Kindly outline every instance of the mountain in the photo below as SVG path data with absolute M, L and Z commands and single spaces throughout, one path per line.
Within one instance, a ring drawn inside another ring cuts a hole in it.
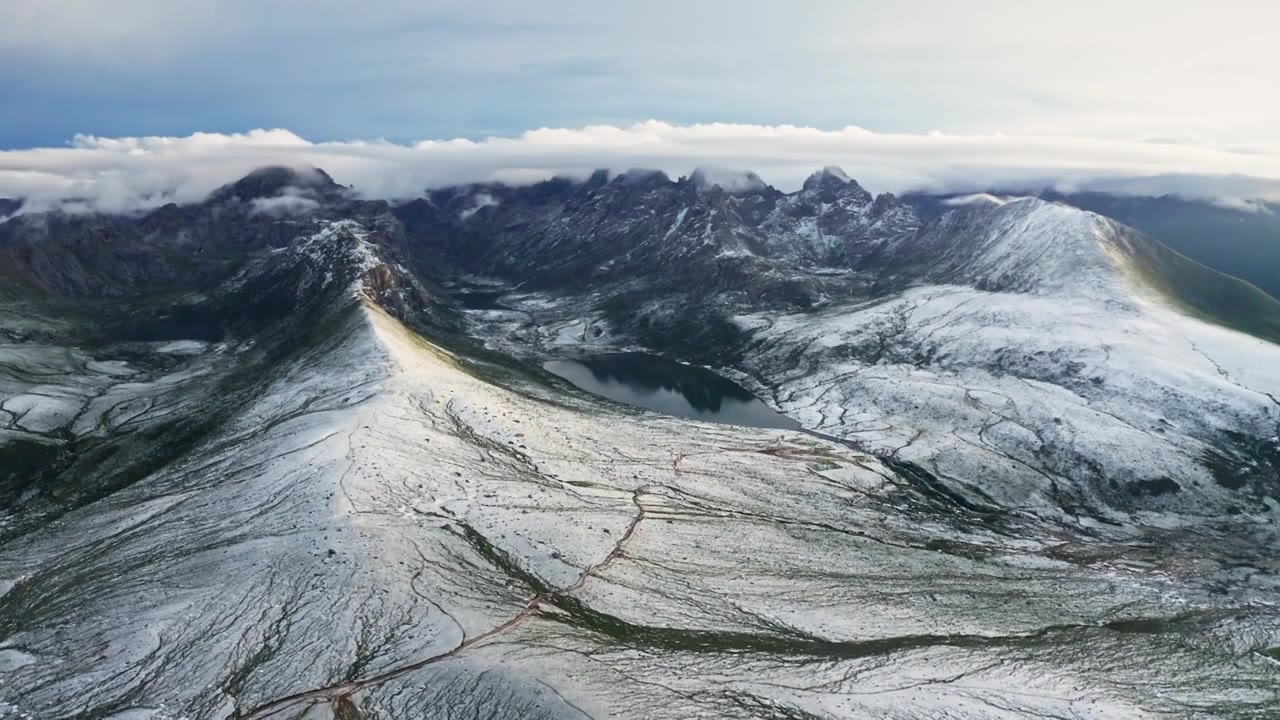
M 256 209 L 260 212 L 274 205 L 283 205 L 285 198 L 311 199 L 314 203 L 339 201 L 347 197 L 346 189 L 340 186 L 322 169 L 313 167 L 294 168 L 274 166 L 257 169 L 239 180 L 215 190 L 209 198 L 213 203 L 226 203 L 232 201 L 251 204 L 257 203 Z
M 1266 717 L 1280 701 L 1280 536 L 1280 360 L 1270 299 L 1114 220 L 1044 199 L 978 200 L 937 213 L 866 191 L 837 168 L 826 168 L 788 195 L 747 174 L 707 169 L 677 180 L 644 170 L 518 187 L 483 185 L 433 190 L 402 204 L 359 200 L 316 170 L 261 170 L 197 203 L 128 216 L 24 213 L 0 225 L 0 715 L 49 718 L 765 717 Z M 543 361 L 622 350 L 653 352 L 713 367 L 805 426 L 803 431 L 716 425 L 625 407 L 579 391 L 541 369 Z
M 62 297 L 113 297 L 134 293 L 143 288 L 156 290 L 207 283 L 243 259 L 246 251 L 254 252 L 283 246 L 296 236 L 309 215 L 337 217 L 362 205 L 321 171 L 316 169 L 264 168 L 215 191 L 204 204 L 184 206 L 169 204 L 142 215 L 122 216 L 59 212 L 19 215 L 0 225 L 0 266 L 16 270 L 26 285 Z
M 1233 206 L 1169 195 L 1154 197 L 1123 195 L 1095 192 L 1065 193 L 1046 191 L 998 191 L 989 193 L 998 196 L 1036 196 L 1049 201 L 1058 202 L 1106 216 L 1149 235 L 1177 253 L 1222 273 L 1240 278 L 1276 298 L 1280 298 L 1280 205 L 1262 202 Z M 957 195 L 908 195 L 908 200 L 920 212 L 933 216 L 950 208 L 945 202 L 956 200 Z
M 1117 279 L 1105 272 L 1114 265 L 1124 274 L 1135 276 L 1146 289 L 1153 290 L 1182 309 L 1201 318 L 1269 340 L 1280 341 L 1280 302 L 1245 282 L 1205 267 L 1132 228 L 1091 213 L 1080 213 L 1063 204 L 1020 199 L 1012 201 L 978 201 L 954 209 L 923 233 L 898 248 L 912 267 L 929 269 L 921 280 L 939 284 L 949 282 L 972 284 L 983 290 L 1043 290 L 1066 284 L 1076 285 L 1074 295 L 1088 294 L 1104 278 L 1114 285 Z
M 583 184 L 557 179 L 527 188 L 487 186 L 441 189 L 395 210 L 410 233 L 422 243 L 434 245 L 456 264 L 495 274 L 520 274 L 536 262 L 540 275 L 536 282 L 549 285 L 602 281 L 684 263 L 746 264 L 755 272 L 780 265 L 823 266 L 846 264 L 889 240 L 914 231 L 919 223 L 912 209 L 887 194 L 876 199 L 834 167 L 814 175 L 801 191 L 788 195 L 750 179 L 731 182 L 732 191 L 710 181 L 706 171 L 675 181 L 658 172 L 634 172 L 613 176 L 601 170 Z

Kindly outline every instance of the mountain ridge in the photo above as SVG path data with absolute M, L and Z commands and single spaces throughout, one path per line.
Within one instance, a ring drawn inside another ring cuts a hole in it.
M 1213 269 L 1249 282 L 1275 298 L 1280 298 L 1280 222 L 1280 205 L 1259 201 L 1238 206 L 1174 195 L 1152 196 L 1127 195 L 1098 192 L 1063 192 L 1043 189 L 985 190 L 991 196 L 1031 196 L 1066 204 L 1109 217 L 1155 238 L 1182 255 Z M 949 204 L 968 195 L 913 193 L 903 197 L 924 216 L 931 217 L 949 208 Z
M 442 191 L 406 205 L 299 194 L 290 175 L 196 206 L 171 206 L 139 218 L 20 216 L 0 268 L 31 284 L 0 307 L 0 713 L 55 718 L 456 717 L 815 717 L 949 714 L 961 718 L 1213 714 L 1265 715 L 1280 699 L 1272 655 L 1280 645 L 1275 559 L 1280 488 L 1280 347 L 1203 321 L 1135 292 L 1115 264 L 1141 260 L 1147 239 L 1098 216 L 1036 199 L 955 209 L 945 222 L 922 221 L 895 199 L 870 199 L 830 171 L 791 196 L 708 187 L 645 173 L 511 189 L 494 185 Z M 576 390 L 541 369 L 544 359 L 639 349 L 714 366 L 802 425 L 803 431 L 714 425 L 628 408 Z M 142 272 L 161 251 L 193 260 L 158 279 Z M 45 244 L 40 264 L 16 265 L 12 252 Z M 481 307 L 466 307 L 467 289 L 486 295 Z M 286 198 L 272 213 L 252 202 Z
M 186 206 L 168 205 L 140 216 L 25 214 L 0 224 L 0 254 L 11 278 L 7 293 L 51 292 L 63 296 L 123 296 L 152 285 L 155 289 L 207 283 L 234 271 L 248 254 L 285 246 L 306 229 L 310 218 L 394 218 L 402 260 L 438 280 L 456 271 L 502 275 L 540 287 L 623 287 L 644 277 L 648 283 L 690 287 L 692 277 L 709 292 L 743 291 L 757 300 L 809 307 L 843 295 L 883 292 L 906 277 L 932 282 L 965 274 L 964 266 L 942 267 L 953 255 L 938 243 L 967 217 L 985 213 L 993 219 L 1009 212 L 992 210 L 1007 201 L 995 200 L 932 210 L 918 197 L 872 196 L 839 168 L 830 166 L 813 173 L 798 191 L 782 194 L 749 173 L 734 181 L 739 190 L 727 192 L 706 169 L 675 181 L 652 170 L 613 174 L 601 171 L 580 182 L 559 179 L 528 186 L 489 184 L 445 188 L 399 204 L 359 200 L 320 169 L 261 168 L 214 192 L 205 202 Z M 1274 341 L 1280 338 L 1280 304 L 1234 278 L 1214 272 L 1125 229 L 1119 246 L 1137 279 L 1189 313 Z M 1053 224 L 1085 221 L 1060 212 L 1039 231 L 1046 238 L 1063 229 Z M 1019 282 L 1014 277 L 973 277 L 967 281 L 989 288 Z M 825 270 L 849 273 L 847 277 L 813 275 Z M 1065 283 L 1073 273 L 1063 270 L 1057 280 Z M 1013 200 L 1013 207 L 1026 207 L 1027 200 Z

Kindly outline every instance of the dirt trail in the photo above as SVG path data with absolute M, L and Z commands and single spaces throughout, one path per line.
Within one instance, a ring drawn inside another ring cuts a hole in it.
M 519 613 L 503 623 L 481 634 L 465 640 L 450 650 L 370 677 L 301 692 L 265 703 L 237 716 L 235 720 L 263 720 L 302 703 L 326 702 L 330 703 L 349 702 L 350 696 L 357 692 L 386 683 L 431 665 L 456 657 L 470 648 L 513 630 L 538 613 L 543 605 L 561 596 L 570 594 L 582 588 L 591 576 L 601 571 L 624 554 L 625 547 L 646 515 L 646 511 L 640 497 L 652 488 L 644 486 L 632 492 L 632 501 L 636 508 L 636 513 L 609 553 L 600 561 L 587 567 L 573 583 L 563 588 L 543 592 L 530 599 Z

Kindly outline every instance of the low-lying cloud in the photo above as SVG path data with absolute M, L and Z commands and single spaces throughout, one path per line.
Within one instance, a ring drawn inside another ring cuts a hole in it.
M 286 187 L 281 193 L 273 197 L 256 198 L 251 201 L 250 208 L 250 214 L 260 214 L 278 217 L 294 215 L 304 215 L 320 206 L 319 201 L 307 195 L 302 189 Z
M 732 124 L 673 125 L 652 120 L 625 127 L 543 128 L 507 138 L 426 140 L 410 145 L 380 141 L 311 142 L 287 130 L 256 130 L 241 134 L 196 133 L 185 137 L 77 137 L 66 147 L 0 151 L 0 197 L 23 198 L 25 212 L 52 209 L 130 212 L 166 204 L 198 202 L 218 187 L 266 165 L 318 166 L 365 198 L 411 198 L 430 188 L 473 182 L 531 183 L 554 176 L 583 177 L 600 168 L 621 172 L 634 168 L 659 169 L 676 178 L 701 167 L 750 169 L 784 191 L 798 188 L 808 174 L 826 165 L 839 165 L 870 190 L 898 192 L 917 190 L 964 193 L 992 189 L 1100 190 L 1138 194 L 1178 194 L 1234 204 L 1280 199 L 1280 150 L 1273 148 L 1225 148 L 1199 144 L 1002 135 L 882 134 L 855 127 L 829 131 L 803 127 Z M 262 211 L 304 210 L 294 199 Z

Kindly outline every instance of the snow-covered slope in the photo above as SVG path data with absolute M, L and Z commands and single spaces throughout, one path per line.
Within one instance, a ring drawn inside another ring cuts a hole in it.
M 698 424 L 621 410 L 453 353 L 415 335 L 374 306 L 346 310 L 341 333 L 325 347 L 299 347 L 298 362 L 279 368 L 251 405 L 175 463 L 0 550 L 3 707 L 20 716 L 137 718 L 398 717 L 771 717 L 921 715 L 943 708 L 958 717 L 1149 715 L 1231 703 L 1242 710 L 1275 701 L 1272 666 L 1249 648 L 1277 644 L 1275 620 L 1265 609 L 1212 593 L 1204 581 L 1109 558 L 1082 563 L 1063 553 L 1067 534 L 1028 522 L 1019 535 L 965 531 L 913 514 L 920 495 L 878 459 L 803 435 Z
M 1114 224 L 1104 218 L 1067 207 L 1030 198 L 999 203 L 981 201 L 951 212 L 923 232 L 893 248 L 896 262 L 918 283 L 967 285 L 992 291 L 1059 295 L 1121 301 L 1128 293 L 1120 284 L 1120 268 L 1125 259 Z
M 87 220 L 75 227 L 133 233 L 127 241 L 182 254 L 202 237 L 219 261 L 175 274 L 190 287 L 129 289 L 130 255 L 111 275 L 17 273 L 31 290 L 0 301 L 0 715 L 117 720 L 196 718 L 957 718 L 1266 717 L 1279 702 L 1280 346 L 1224 327 L 1237 286 L 1199 272 L 1123 226 L 1046 202 L 971 204 L 925 226 L 889 196 L 873 199 L 839 170 L 825 169 L 794 194 L 707 172 L 681 182 L 642 172 L 519 188 L 451 188 L 392 210 L 275 171 L 248 178 L 203 207 L 166 209 L 160 218 Z M 627 347 L 679 354 L 692 347 L 809 428 L 802 432 L 704 424 L 620 407 L 583 394 L 521 360 Z M 506 279 L 450 278 L 488 288 L 494 306 L 463 315 L 435 280 L 465 272 L 494 272 Z M 317 208 L 259 220 L 245 204 L 300 197 L 305 190 Z M 234 241 L 211 243 L 215 217 L 236 218 Z M 87 259 L 99 249 L 80 234 L 59 251 Z M 83 303 L 75 295 L 91 289 L 112 300 Z
M 1121 305 L 1084 299 L 988 292 L 960 286 L 930 286 L 872 306 L 829 308 L 819 313 L 778 317 L 743 316 L 761 342 L 745 367 L 767 385 L 780 408 L 809 425 L 930 468 L 977 499 L 1057 514 L 1079 512 L 1121 520 L 1129 512 L 1168 509 L 1207 518 L 1244 512 L 1269 517 L 1279 510 L 1275 437 L 1280 429 L 1280 347 L 1149 304 Z M 801 358 L 793 355 L 795 346 L 808 349 Z

